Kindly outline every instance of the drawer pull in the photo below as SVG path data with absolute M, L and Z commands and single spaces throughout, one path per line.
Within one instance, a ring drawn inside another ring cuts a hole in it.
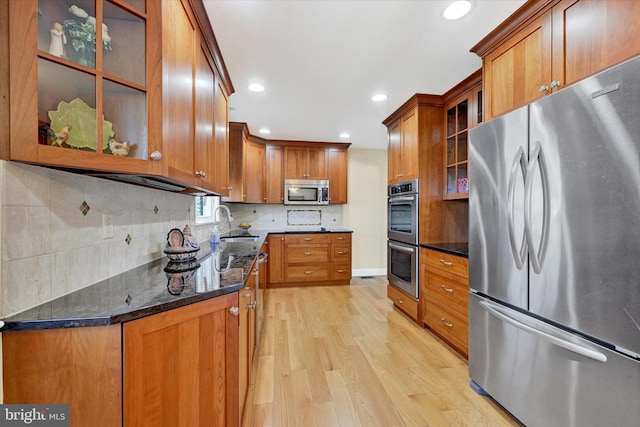
M 448 323 L 444 317 L 443 316 L 440 320 L 441 323 L 450 328 L 453 328 L 454 326 L 454 324 L 452 323 Z
M 343 269 L 342 269 L 338 269 L 337 272 L 339 273 L 343 273 L 347 271 Z
M 447 292 L 452 293 L 454 292 L 454 289 L 450 288 L 447 288 L 444 284 L 440 286 L 441 289 Z
M 337 237 L 337 240 L 343 240 L 346 238 L 342 237 Z
M 346 251 L 337 251 L 337 254 L 341 255 L 349 253 Z
M 304 274 L 313 274 L 313 271 L 305 271 Z
M 405 302 L 398 297 L 395 297 L 395 299 L 399 304 L 403 304 Z
M 306 237 L 302 240 L 309 241 L 313 240 L 313 238 L 311 237 Z
M 453 264 L 453 262 L 449 262 L 442 259 L 440 259 L 440 263 L 441 263 L 448 266 L 452 266 Z
M 302 254 L 307 255 L 311 255 L 314 253 L 312 252 L 305 252 Z

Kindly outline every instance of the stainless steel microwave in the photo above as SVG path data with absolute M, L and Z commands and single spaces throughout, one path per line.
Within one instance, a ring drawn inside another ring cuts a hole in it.
M 284 204 L 291 205 L 329 205 L 329 180 L 298 180 L 288 179 L 284 181 Z

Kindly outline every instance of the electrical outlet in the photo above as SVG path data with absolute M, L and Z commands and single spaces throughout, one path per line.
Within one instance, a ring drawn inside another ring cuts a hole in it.
M 103 239 L 108 239 L 113 238 L 113 215 L 109 213 L 103 213 L 102 215 L 103 233 Z

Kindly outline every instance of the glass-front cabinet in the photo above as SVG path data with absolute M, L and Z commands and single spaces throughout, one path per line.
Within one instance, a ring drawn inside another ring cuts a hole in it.
M 463 94 L 445 105 L 445 128 L 446 134 L 444 162 L 444 185 L 443 200 L 467 199 L 469 195 L 468 162 L 468 149 L 469 129 L 483 122 L 483 111 L 482 84 L 479 83 Z
M 446 142 L 445 165 L 445 182 L 446 186 L 445 190 L 444 199 L 450 199 L 463 198 L 468 197 L 468 135 L 470 119 L 470 101 L 468 97 L 456 101 L 451 105 L 446 108 Z
M 9 79 L 10 97 L 9 106 L 11 126 L 9 159 L 46 165 L 117 172 L 159 174 L 163 171 L 161 163 L 150 159 L 152 152 L 161 150 L 161 49 L 160 2 L 141 0 L 22 0 L 8 2 L 9 14 Z

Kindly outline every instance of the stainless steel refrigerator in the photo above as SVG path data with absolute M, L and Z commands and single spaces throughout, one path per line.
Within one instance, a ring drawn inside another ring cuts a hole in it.
M 489 394 L 526 426 L 639 426 L 640 418 L 640 56 L 477 127 L 470 131 L 469 338 L 469 368 L 473 386 Z

